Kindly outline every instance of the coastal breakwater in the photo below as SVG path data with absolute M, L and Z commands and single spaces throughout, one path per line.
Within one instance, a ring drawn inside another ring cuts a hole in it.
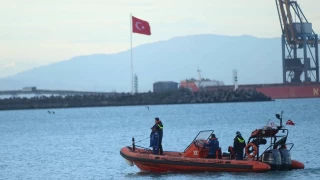
M 271 101 L 272 99 L 259 92 L 252 89 L 244 90 L 243 89 L 234 91 L 233 89 L 220 89 L 213 91 L 209 91 L 191 92 L 187 89 L 180 89 L 177 91 L 172 92 L 156 93 L 149 92 L 145 93 L 137 93 L 133 95 L 129 93 L 117 93 L 110 95 L 99 94 L 89 95 L 56 96 L 40 96 L 29 98 L 13 97 L 4 99 L 0 99 L 0 110 L 29 109 L 63 108 L 84 107 L 114 106 L 143 105 L 177 104 L 206 103 L 238 102 L 268 101 Z

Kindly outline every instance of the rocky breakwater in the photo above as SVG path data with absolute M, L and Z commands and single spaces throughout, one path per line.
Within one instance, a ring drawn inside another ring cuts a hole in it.
M 4 99 L 0 99 L 0 110 L 25 109 L 59 108 L 84 107 L 107 106 L 143 105 L 168 104 L 179 104 L 202 103 L 238 102 L 266 101 L 270 101 L 272 99 L 263 94 L 254 90 L 239 90 L 235 91 L 231 89 L 220 89 L 213 91 L 202 91 L 194 93 L 186 89 L 180 89 L 174 92 L 156 93 L 149 92 L 145 93 L 138 93 L 133 95 L 129 93 L 116 93 L 112 95 L 78 95 L 61 97 L 63 96 L 45 96 L 26 98 L 15 97 Z

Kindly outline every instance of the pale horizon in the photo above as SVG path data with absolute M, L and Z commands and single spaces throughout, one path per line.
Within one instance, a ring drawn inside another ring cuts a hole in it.
M 275 1 L 262 1 L 246 0 L 231 2 L 224 2 L 216 0 L 202 0 L 201 2 L 176 0 L 172 1 L 165 0 L 156 2 L 142 1 L 119 0 L 115 1 L 107 0 L 96 0 L 89 2 L 85 0 L 49 1 L 32 0 L 23 2 L 13 0 L 9 2 L 3 2 L 0 8 L 0 18 L 1 22 L 0 29 L 0 77 L 4 77 L 36 67 L 46 65 L 84 55 L 95 54 L 108 54 L 120 52 L 130 49 L 130 12 L 134 16 L 149 22 L 151 27 L 151 36 L 133 34 L 133 48 L 142 44 L 166 40 L 179 36 L 206 34 L 226 35 L 231 36 L 248 35 L 260 38 L 274 38 L 282 36 Z M 312 0 L 298 0 L 302 10 L 316 33 L 320 32 L 320 17 L 318 13 L 320 2 Z

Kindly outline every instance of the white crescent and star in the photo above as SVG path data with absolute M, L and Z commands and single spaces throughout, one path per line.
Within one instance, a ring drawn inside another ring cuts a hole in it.
M 146 28 L 141 24 L 142 23 L 138 21 L 138 22 L 135 23 L 135 27 L 140 31 Z

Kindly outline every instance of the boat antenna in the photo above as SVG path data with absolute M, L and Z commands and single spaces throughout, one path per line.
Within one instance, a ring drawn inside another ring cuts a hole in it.
M 132 138 L 132 148 L 134 152 L 135 150 L 135 141 L 133 136 Z

